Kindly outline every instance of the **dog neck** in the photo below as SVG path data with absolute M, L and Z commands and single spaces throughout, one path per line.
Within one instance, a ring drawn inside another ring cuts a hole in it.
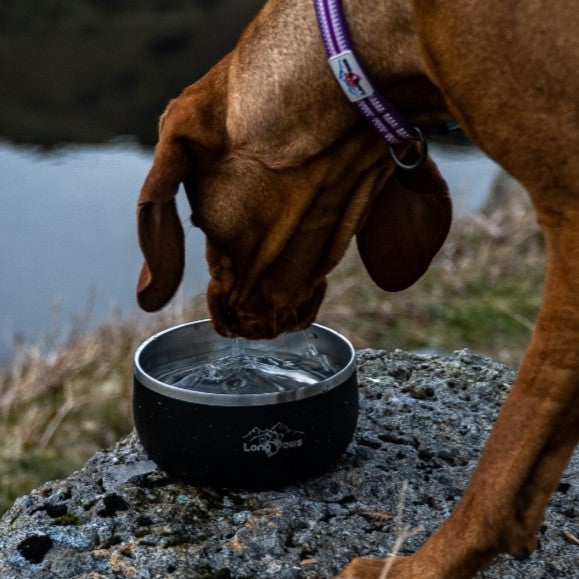
M 319 31 L 312 0 L 297 0 L 289 5 L 282 0 L 268 3 L 244 33 L 242 48 L 233 54 L 230 72 L 230 92 L 228 98 L 227 132 L 237 149 L 245 143 L 251 143 L 252 151 L 274 166 L 282 156 L 284 164 L 300 164 L 305 158 L 316 154 L 354 125 L 365 122 L 342 94 L 328 66 L 327 57 Z M 385 98 L 394 104 L 410 123 L 418 125 L 438 125 L 450 120 L 440 92 L 426 76 L 412 17 L 412 4 L 403 0 L 376 2 L 369 0 L 345 0 L 344 9 L 354 46 L 362 63 Z M 305 126 L 316 126 L 316 132 L 302 131 Z M 260 54 L 267 54 L 269 58 L 255 58 Z M 283 111 L 291 109 L 291 116 Z M 267 21 L 267 34 L 263 29 Z

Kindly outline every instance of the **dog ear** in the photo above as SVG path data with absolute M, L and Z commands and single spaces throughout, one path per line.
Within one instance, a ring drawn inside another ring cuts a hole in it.
M 452 208 L 447 186 L 433 161 L 428 157 L 421 167 L 412 171 L 396 170 L 379 192 L 369 209 L 366 220 L 357 234 L 357 244 L 360 256 L 370 276 L 379 287 L 388 291 L 400 291 L 410 286 L 426 272 L 431 261 L 442 245 L 450 228 Z M 416 155 L 413 146 L 409 155 Z
M 137 300 L 140 307 L 149 312 L 158 310 L 170 300 L 181 282 L 184 266 L 184 235 L 174 199 L 180 184 L 190 169 L 190 163 L 180 145 L 174 142 L 169 143 L 160 141 L 156 148 L 154 162 L 142 188 L 138 203 L 137 218 L 139 243 L 145 260 L 137 283 Z
M 178 98 L 171 101 L 161 119 L 159 141 L 155 150 L 154 161 L 140 194 L 137 213 L 139 243 L 145 259 L 137 285 L 137 300 L 140 307 L 146 311 L 156 311 L 165 305 L 175 293 L 181 281 L 184 268 L 184 235 L 176 207 L 175 197 L 181 183 L 185 183 L 186 193 L 190 200 L 195 193 L 194 180 L 195 167 L 207 166 L 218 158 L 224 148 L 225 138 L 225 116 L 227 81 L 229 57 L 225 58 L 197 82 L 184 90 Z

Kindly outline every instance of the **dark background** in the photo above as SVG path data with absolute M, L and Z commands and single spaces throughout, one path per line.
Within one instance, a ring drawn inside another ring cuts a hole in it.
M 119 136 L 134 136 L 141 145 L 153 145 L 156 139 L 156 120 L 168 100 L 198 78 L 234 46 L 243 27 L 263 4 L 263 0 L 3 0 L 0 4 L 0 138 L 14 143 L 33 144 L 48 147 L 63 143 L 102 143 Z

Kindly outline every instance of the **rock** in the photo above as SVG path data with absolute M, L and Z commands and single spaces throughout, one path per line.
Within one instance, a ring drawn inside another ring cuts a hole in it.
M 49 482 L 16 501 L 0 522 L 0 576 L 5 579 L 16 578 L 186 577 L 194 579 L 255 577 L 298 578 L 330 578 L 355 555 L 385 557 L 395 542 L 403 483 L 408 480 L 403 509 L 403 523 L 417 530 L 403 545 L 402 553 L 413 552 L 451 511 L 465 487 L 496 414 L 515 377 L 510 369 L 464 350 L 449 357 L 365 350 L 358 352 L 361 411 L 356 438 L 333 471 L 282 490 L 259 492 L 192 487 L 170 481 L 146 456 L 133 433 L 109 451 L 98 452 L 81 470 L 62 481 Z M 481 575 L 486 578 L 530 578 L 575 577 L 577 572 L 576 515 L 578 458 L 577 453 L 552 499 L 539 535 L 541 548 L 522 563 L 504 555 Z

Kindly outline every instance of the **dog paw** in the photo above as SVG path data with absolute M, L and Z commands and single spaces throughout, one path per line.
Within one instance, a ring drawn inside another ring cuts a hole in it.
M 397 556 L 392 558 L 386 559 L 356 558 L 352 560 L 340 574 L 335 579 L 380 579 L 384 578 L 391 579 L 418 579 L 411 569 L 413 561 L 413 556 Z
M 378 579 L 381 575 L 385 564 L 385 560 L 380 559 L 360 558 L 356 558 L 347 565 L 347 567 L 336 577 L 340 579 Z

